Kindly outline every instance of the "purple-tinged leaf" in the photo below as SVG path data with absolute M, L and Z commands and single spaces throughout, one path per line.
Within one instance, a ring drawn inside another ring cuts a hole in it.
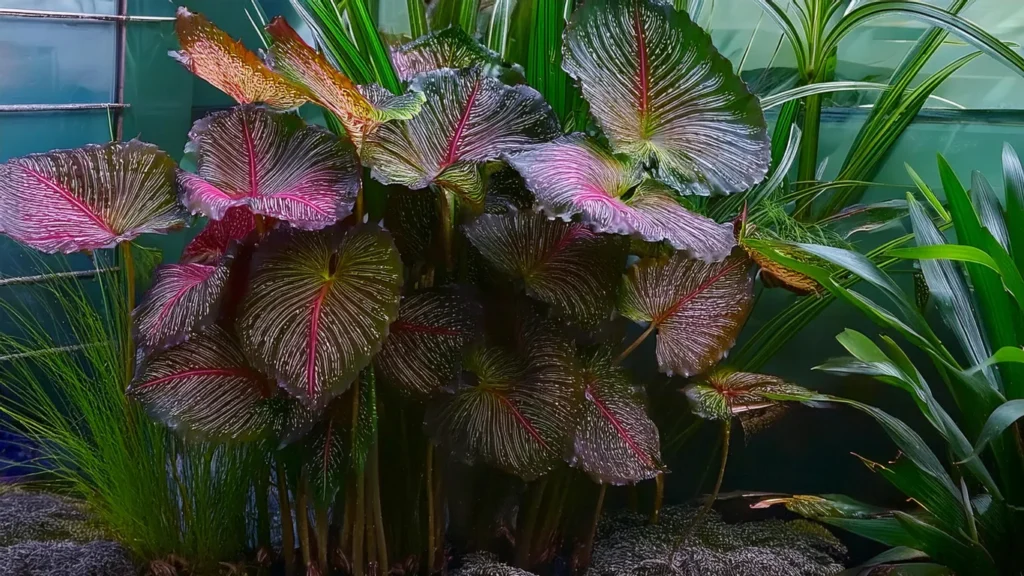
M 282 401 L 276 398 L 278 388 L 263 375 L 250 367 L 233 337 L 221 328 L 212 326 L 185 342 L 149 357 L 139 368 L 128 393 L 143 404 L 150 415 L 182 433 L 204 439 L 219 440 L 248 440 L 264 437 L 280 430 L 283 419 Z
M 619 309 L 624 316 L 638 322 L 650 322 L 657 331 L 656 352 L 660 370 L 671 375 L 691 376 L 705 372 L 719 361 L 733 345 L 753 303 L 753 282 L 751 262 L 744 253 L 738 251 L 724 261 L 710 264 L 676 255 L 667 261 L 641 260 L 629 269 L 620 292 Z
M 448 28 L 433 32 L 391 50 L 391 59 L 401 80 L 410 81 L 420 74 L 444 68 L 452 68 L 459 69 L 480 66 L 485 75 L 498 78 L 508 85 L 525 83 L 524 72 L 520 66 L 505 64 L 500 55 L 479 43 L 460 27 L 453 26 Z
M 617 485 L 638 482 L 652 478 L 665 470 L 660 458 L 660 442 L 658 429 L 647 414 L 641 389 L 632 384 L 624 370 L 614 365 L 607 351 L 601 351 L 588 358 L 579 359 L 580 381 L 582 400 L 570 464 L 585 471 L 597 482 Z
M 429 398 L 451 383 L 459 371 L 464 348 L 478 338 L 481 328 L 479 306 L 465 294 L 453 289 L 439 288 L 419 292 L 403 298 L 399 311 L 398 320 L 390 326 L 388 339 L 374 360 L 377 375 L 383 383 L 409 395 Z
M 194 263 L 164 265 L 157 269 L 154 282 L 133 314 L 134 336 L 138 347 L 146 352 L 182 342 L 195 332 L 214 321 L 228 279 L 231 258 L 217 266 Z
M 709 420 L 727 420 L 737 416 L 747 435 L 759 431 L 779 417 L 786 408 L 786 404 L 766 397 L 766 393 L 780 393 L 794 388 L 778 377 L 761 374 L 740 372 L 717 367 L 699 381 L 686 386 L 685 393 L 696 416 Z
M 203 230 L 186 245 L 181 257 L 181 262 L 188 263 L 216 264 L 235 241 L 240 241 L 248 236 L 255 228 L 255 219 L 247 207 L 239 206 L 227 210 L 222 219 L 208 221 Z
M 249 292 L 244 299 L 238 325 L 241 341 L 250 360 L 308 406 L 323 407 L 331 399 L 344 392 L 380 348 L 388 333 L 388 326 L 397 318 L 402 274 L 400 257 L 389 236 L 379 229 L 363 225 L 343 233 L 334 228 L 312 233 L 287 229 L 276 231 L 256 252 Z
M 597 234 L 581 223 L 570 223 L 548 219 L 542 215 L 530 212 L 512 212 L 505 215 L 483 215 L 464 229 L 468 239 L 500 273 L 523 282 L 529 295 L 551 305 L 564 316 L 585 326 L 592 326 L 610 317 L 615 305 L 617 285 L 626 263 L 628 241 L 622 236 Z
M 174 180 L 175 164 L 167 155 L 152 145 L 133 140 L 126 143 L 111 143 L 25 156 L 0 164 L 0 231 L 25 245 L 47 253 L 61 252 L 65 253 L 108 248 L 146 233 L 163 233 L 184 224 L 184 213 L 177 201 Z
M 383 124 L 367 138 L 362 149 L 362 160 L 372 168 L 372 177 L 386 184 L 398 184 L 413 189 L 421 189 L 433 184 L 459 198 L 470 206 L 478 207 L 482 204 L 484 192 L 478 164 L 498 158 L 502 154 L 554 138 L 559 132 L 557 120 L 539 93 L 526 86 L 510 87 L 473 69 L 466 70 L 442 69 L 417 77 L 411 87 L 426 96 L 422 111 L 413 119 Z
M 651 180 L 645 180 L 640 166 L 628 158 L 614 155 L 602 148 L 598 143 L 582 134 L 573 134 L 508 156 L 508 160 L 520 173 L 535 195 L 539 208 L 551 216 L 567 219 L 578 213 L 594 231 L 630 235 L 651 242 L 667 241 L 674 247 L 704 260 L 715 261 L 725 258 L 736 244 L 731 225 L 718 223 L 682 208 L 673 191 Z
M 766 124 L 759 103 L 733 71 L 731 63 L 717 52 L 709 36 L 683 12 L 657 0 L 587 0 L 575 11 L 565 30 L 563 69 L 578 81 L 591 111 L 615 151 L 633 156 L 639 162 L 651 166 L 657 178 L 681 192 L 704 195 L 714 192 L 731 193 L 748 189 L 766 177 L 770 156 Z
M 331 64 L 324 55 L 309 47 L 281 16 L 274 18 L 266 28 L 273 41 L 270 50 L 271 65 L 287 79 L 306 88 L 315 102 L 335 114 L 357 149 L 361 147 L 364 137 L 383 122 L 394 119 L 408 119 L 417 114 L 423 101 L 423 95 L 415 92 L 396 97 L 380 86 L 358 87 Z
M 307 101 L 308 96 L 303 89 L 273 72 L 257 55 L 250 51 L 239 41 L 233 39 L 200 14 L 191 13 L 185 7 L 178 7 L 175 29 L 182 50 L 168 53 L 194 74 L 205 80 L 242 104 L 263 103 L 275 109 L 284 110 L 296 108 Z
M 319 127 L 308 126 L 297 116 L 290 114 L 276 114 L 254 106 L 241 106 L 230 110 L 213 114 L 197 122 L 190 133 L 189 148 L 197 152 L 197 175 L 181 171 L 178 176 L 184 203 L 194 212 L 199 212 L 219 221 L 231 207 L 247 206 L 252 212 L 286 221 L 302 229 L 320 229 L 344 218 L 350 214 L 360 186 L 357 161 L 352 146 Z
M 427 407 L 426 428 L 434 441 L 452 453 L 454 457 L 467 463 L 484 462 L 529 481 L 553 469 L 563 459 L 572 428 L 573 391 L 566 383 L 529 377 L 526 364 L 511 351 L 500 347 L 474 350 L 465 360 L 464 381 L 453 394 L 440 397 Z

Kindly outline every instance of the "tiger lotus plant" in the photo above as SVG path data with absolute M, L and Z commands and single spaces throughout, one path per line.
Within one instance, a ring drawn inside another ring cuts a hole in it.
M 513 66 L 457 28 L 441 30 L 391 50 L 392 66 L 405 92 L 355 83 L 278 17 L 265 28 L 270 48 L 261 59 L 201 16 L 180 8 L 175 27 L 182 48 L 171 55 L 196 75 L 232 96 L 239 104 L 197 121 L 185 149 L 197 164 L 187 173 L 154 146 L 135 141 L 27 156 L 0 165 L 0 231 L 44 253 L 100 250 L 183 225 L 188 212 L 208 219 L 176 264 L 162 265 L 133 314 L 133 362 L 127 394 L 187 438 L 265 443 L 275 473 L 253 486 L 275 485 L 281 509 L 286 566 L 294 570 L 296 544 L 310 574 L 344 566 L 359 575 L 372 566 L 433 572 L 444 563 L 445 463 L 477 464 L 529 482 L 556 471 L 576 467 L 602 486 L 639 483 L 665 473 L 657 427 L 647 413 L 643 388 L 622 362 L 651 337 L 659 370 L 686 378 L 707 373 L 727 354 L 752 307 L 755 264 L 737 244 L 733 223 L 713 220 L 696 212 L 700 196 L 746 191 L 766 177 L 770 152 L 763 111 L 708 36 L 683 13 L 653 0 L 588 0 L 573 13 L 565 30 L 563 68 L 578 84 L 595 123 L 592 131 L 566 134 L 548 104 Z M 334 131 L 306 123 L 294 110 L 307 102 L 321 107 Z M 394 484 L 382 481 L 380 447 L 403 456 Z M 642 327 L 620 343 L 626 319 Z M 383 491 L 397 496 L 381 505 Z

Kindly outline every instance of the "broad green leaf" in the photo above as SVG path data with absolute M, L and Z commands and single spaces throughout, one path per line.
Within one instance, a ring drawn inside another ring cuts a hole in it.
M 726 257 L 736 244 L 731 224 L 720 224 L 684 209 L 672 191 L 652 180 L 644 180 L 640 165 L 627 158 L 617 156 L 605 150 L 595 141 L 581 134 L 572 134 L 508 157 L 509 161 L 522 175 L 541 209 L 550 216 L 565 219 L 577 214 L 595 231 L 630 235 L 651 242 L 668 241 L 674 247 L 704 260 L 717 261 Z
M 989 231 L 1006 251 L 1010 250 L 1008 233 L 1004 219 L 1002 208 L 991 185 L 982 173 L 975 170 L 972 174 L 972 181 L 970 197 L 977 211 L 982 226 Z
M 1008 401 L 1000 406 L 990 415 L 976 441 L 974 452 L 972 458 L 978 456 L 988 443 L 1000 435 L 1009 428 L 1018 420 L 1024 417 L 1024 400 L 1018 399 Z
M 231 207 L 246 206 L 255 213 L 286 221 L 302 229 L 319 229 L 332 224 L 350 214 L 360 186 L 360 175 L 352 146 L 322 128 L 306 125 L 297 115 L 272 113 L 255 106 L 247 105 L 210 115 L 196 123 L 190 134 L 189 148 L 197 153 L 197 175 L 179 170 L 178 179 L 184 203 L 194 212 L 200 212 L 214 220 L 222 219 Z
M 766 125 L 759 103 L 732 69 L 731 63 L 717 52 L 709 36 L 685 14 L 654 0 L 589 0 L 578 7 L 566 27 L 563 68 L 577 80 L 593 114 L 615 152 L 630 154 L 639 162 L 653 167 L 656 177 L 679 191 L 693 194 L 730 193 L 745 190 L 762 181 L 768 170 L 770 151 Z
M 953 535 L 917 517 L 898 511 L 893 514 L 904 530 L 917 542 L 915 547 L 926 553 L 932 558 L 961 574 L 994 575 L 1000 573 L 989 554 L 980 544 L 972 542 L 958 535 Z
M 182 263 L 196 263 L 216 265 L 234 242 L 244 240 L 255 228 L 255 219 L 247 207 L 239 206 L 227 210 L 221 220 L 209 220 L 199 234 L 195 236 L 183 250 L 181 257 Z
M 12 159 L 0 165 L 0 232 L 34 249 L 49 253 L 61 252 L 66 253 L 107 248 L 147 233 L 163 233 L 184 225 L 184 213 L 177 201 L 174 182 L 175 166 L 169 156 L 152 145 L 133 140 L 126 143 L 114 143 L 40 153 Z
M 1005 362 L 1024 363 L 1024 349 L 1013 347 L 1005 347 L 999 349 L 990 357 L 980 364 L 974 366 L 967 370 L 967 374 L 973 374 L 989 366 Z
M 241 104 L 263 103 L 275 109 L 282 110 L 297 108 L 308 100 L 306 91 L 273 72 L 257 55 L 247 49 L 243 44 L 215 26 L 201 14 L 192 13 L 184 7 L 178 7 L 175 29 L 182 50 L 169 52 L 171 56 L 193 73 L 227 94 Z
M 427 397 L 435 395 L 454 380 L 460 368 L 463 349 L 477 339 L 480 331 L 480 307 L 466 294 L 449 288 L 435 288 L 404 297 L 400 306 L 398 319 L 390 326 L 388 339 L 374 360 L 377 376 L 385 384 L 412 396 Z
M 506 64 L 498 53 L 489 49 L 478 42 L 460 27 L 449 27 L 416 39 L 411 42 L 392 49 L 391 54 L 392 61 L 401 80 L 410 82 L 416 75 L 444 68 L 469 68 L 475 66 L 480 66 L 484 75 L 501 79 L 508 84 L 517 84 L 525 82 L 521 66 Z
M 464 229 L 467 237 L 480 253 L 502 274 L 523 282 L 528 295 L 551 305 L 566 318 L 586 326 L 593 326 L 610 317 L 615 305 L 617 284 L 625 267 L 628 244 L 622 236 L 596 234 L 583 224 L 552 220 L 533 212 L 514 212 L 504 215 L 483 215 Z
M 491 347 L 478 349 L 468 355 L 464 363 L 464 377 L 453 394 L 440 397 L 428 406 L 426 418 L 427 431 L 437 443 L 446 448 L 455 458 L 468 463 L 483 462 L 530 481 L 555 467 L 564 455 L 572 432 L 573 414 L 573 392 L 571 379 L 538 379 L 532 377 L 525 362 L 509 349 Z
M 951 494 L 941 481 L 926 473 L 907 459 L 898 456 L 893 461 L 883 464 L 861 457 L 862 462 L 871 470 L 878 473 L 904 494 L 913 500 L 936 519 L 950 533 L 967 533 L 967 519 L 965 513 L 966 504 L 960 499 L 959 494 Z
M 284 229 L 263 242 L 255 256 L 249 291 L 244 299 L 238 325 L 242 343 L 250 360 L 308 406 L 323 407 L 331 399 L 344 392 L 380 348 L 388 332 L 388 326 L 397 318 L 402 274 L 401 258 L 386 232 L 364 225 L 343 233 L 335 228 L 313 233 Z
M 923 262 L 929 260 L 951 260 L 980 265 L 997 272 L 1005 288 L 1019 304 L 1024 302 L 1024 280 L 1012 259 L 996 242 L 994 238 L 986 230 L 987 239 L 992 240 L 990 252 L 972 246 L 956 245 L 922 246 L 915 248 L 906 248 L 890 250 L 889 255 L 901 258 L 917 259 Z
M 1024 168 L 1015 150 L 1008 144 L 1004 144 L 1002 155 L 1002 160 L 1006 207 L 1006 223 L 1009 234 L 1011 252 L 1019 270 L 1024 270 Z
M 585 471 L 597 482 L 617 485 L 638 482 L 653 478 L 666 469 L 661 461 L 659 431 L 646 412 L 642 389 L 631 382 L 627 373 L 613 363 L 607 351 L 603 350 L 578 359 L 579 375 L 578 386 L 583 397 L 576 400 L 581 403 L 570 464 Z
M 906 170 L 918 189 L 943 221 L 947 222 L 951 221 L 951 217 L 948 212 L 931 189 L 909 164 L 904 164 Z
M 719 361 L 733 345 L 753 303 L 753 283 L 750 260 L 741 251 L 721 262 L 710 264 L 676 255 L 667 261 L 641 260 L 627 271 L 620 293 L 619 310 L 626 317 L 637 322 L 649 322 L 657 332 L 656 350 L 659 369 L 665 373 L 686 376 L 703 373 Z
M 250 366 L 235 339 L 223 329 L 215 326 L 206 329 L 185 342 L 149 357 L 139 368 L 127 393 L 142 403 L 151 416 L 184 434 L 206 439 L 223 440 L 249 440 L 265 436 L 279 429 L 282 419 L 276 385 Z
M 355 147 L 359 150 L 366 135 L 382 123 L 393 119 L 409 119 L 418 113 L 423 102 L 423 95 L 415 92 L 396 96 L 377 85 L 358 87 L 331 64 L 325 57 L 308 46 L 280 15 L 273 19 L 266 30 L 273 40 L 270 50 L 270 61 L 275 70 L 297 85 L 303 86 L 310 95 L 310 99 L 333 113 L 341 123 Z
M 194 263 L 164 265 L 157 269 L 154 282 L 133 314 L 133 332 L 136 345 L 142 350 L 149 351 L 180 343 L 193 333 L 214 321 L 228 280 L 231 258 L 217 266 Z
M 412 119 L 384 124 L 367 138 L 362 149 L 362 160 L 371 167 L 373 177 L 384 184 L 398 184 L 413 189 L 421 189 L 433 185 L 456 196 L 471 207 L 482 206 L 484 192 L 477 164 L 498 158 L 502 154 L 554 138 L 560 130 L 550 108 L 537 92 L 526 86 L 509 87 L 475 69 L 461 70 L 443 69 L 417 77 L 410 87 L 426 96 L 422 111 Z
M 956 336 L 967 356 L 970 364 L 977 364 L 989 357 L 990 352 L 974 309 L 974 301 L 963 276 L 954 263 L 947 260 L 937 260 L 921 259 L 920 263 L 930 294 L 938 305 L 943 320 Z M 940 247 L 945 250 L 959 248 L 954 246 L 947 246 L 944 237 L 935 226 L 922 207 L 912 196 L 908 195 L 908 201 L 913 229 L 918 247 Z M 999 389 L 999 383 L 992 379 L 991 370 L 988 374 L 990 382 Z

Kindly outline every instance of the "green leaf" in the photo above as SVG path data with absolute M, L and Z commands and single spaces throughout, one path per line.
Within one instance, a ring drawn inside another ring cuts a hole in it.
M 510 28 L 513 21 L 513 10 L 516 4 L 516 0 L 496 0 L 493 7 L 486 34 L 485 33 L 487 47 L 505 59 L 508 54 L 508 48 Z
M 534 212 L 514 212 L 506 215 L 483 215 L 465 228 L 466 235 L 475 248 L 503 275 L 523 282 L 528 295 L 551 305 L 567 319 L 591 327 L 610 318 L 616 302 L 616 289 L 626 264 L 628 243 L 623 236 L 597 234 L 583 224 L 553 220 Z
M 882 83 L 858 81 L 832 81 L 830 82 L 818 82 L 793 88 L 762 98 L 761 103 L 763 109 L 767 110 L 791 101 L 798 100 L 811 95 L 826 94 L 845 91 L 883 91 L 891 89 L 891 85 Z
M 262 243 L 255 257 L 249 291 L 243 301 L 238 328 L 244 348 L 251 362 L 282 384 L 284 388 L 311 407 L 323 407 L 331 399 L 343 393 L 380 348 L 388 332 L 388 326 L 397 318 L 402 274 L 401 258 L 386 232 L 365 225 L 344 233 L 336 229 L 307 233 L 286 229 L 278 231 Z
M 981 545 L 950 534 L 918 518 L 902 512 L 894 512 L 895 518 L 906 531 L 917 543 L 915 547 L 921 550 L 937 561 L 962 574 L 995 574 L 999 573 L 992 559 Z
M 468 68 L 479 65 L 486 76 L 498 78 L 508 84 L 516 84 L 526 82 L 521 67 L 507 64 L 500 54 L 480 44 L 461 27 L 449 27 L 416 39 L 392 50 L 392 60 L 401 80 L 409 81 L 420 74 L 444 68 Z
M 593 114 L 615 152 L 631 155 L 639 162 L 652 166 L 656 177 L 680 192 L 703 195 L 744 191 L 763 180 L 768 170 L 770 150 L 764 117 L 757 100 L 732 69 L 731 63 L 717 52 L 709 35 L 682 13 L 654 0 L 589 0 L 578 7 L 566 29 L 563 67 L 579 84 Z
M 999 349 L 989 358 L 982 363 L 970 368 L 966 373 L 973 374 L 985 368 L 996 364 L 1008 362 L 1019 363 L 1024 363 L 1024 350 L 1016 347 L 1005 347 Z
M 627 271 L 620 293 L 619 309 L 622 315 L 636 322 L 649 322 L 649 331 L 657 330 L 656 351 L 659 369 L 665 373 L 689 376 L 703 373 L 716 364 L 733 345 L 753 304 L 753 279 L 751 273 L 751 261 L 740 251 L 719 263 L 709 264 L 677 254 L 666 262 L 650 259 L 640 260 Z
M 968 533 L 966 507 L 970 505 L 961 501 L 960 494 L 951 494 L 946 487 L 936 478 L 928 474 L 905 458 L 897 457 L 894 461 L 884 464 L 878 463 L 861 457 L 862 462 L 871 470 L 878 473 L 899 490 L 917 503 L 940 522 L 945 530 L 955 534 Z
M 1002 155 L 1002 161 L 1005 191 L 1006 211 L 1006 223 L 1009 234 L 1011 252 L 1019 270 L 1024 270 L 1024 168 L 1015 150 L 1008 144 L 1004 144 Z
M 734 417 L 738 418 L 746 434 L 752 434 L 761 430 L 779 418 L 785 410 L 785 405 L 765 397 L 763 392 L 785 390 L 789 385 L 780 378 L 768 375 L 739 372 L 726 368 L 716 368 L 696 382 L 687 386 L 684 391 L 696 416 L 709 420 L 730 420 Z
M 976 208 L 980 220 L 984 228 L 990 232 L 1007 252 L 1010 250 L 1008 233 L 1003 216 L 1002 209 L 992 187 L 982 173 L 975 170 L 972 174 L 971 199 Z
M 931 189 L 910 165 L 905 163 L 904 166 L 906 170 L 918 189 L 938 215 L 945 222 L 951 222 L 951 217 L 948 212 Z
M 989 442 L 1000 435 L 1014 424 L 1018 420 L 1024 416 L 1024 400 L 1019 399 L 1008 401 L 1000 406 L 990 415 L 977 439 L 974 451 L 972 458 L 979 456 L 981 452 Z

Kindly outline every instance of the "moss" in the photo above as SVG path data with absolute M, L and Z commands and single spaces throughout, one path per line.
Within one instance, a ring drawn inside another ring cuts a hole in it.
M 0 546 L 8 546 L 30 541 L 59 541 L 86 542 L 103 538 L 104 534 L 88 515 L 82 503 L 71 499 L 51 494 L 5 488 L 0 494 Z

